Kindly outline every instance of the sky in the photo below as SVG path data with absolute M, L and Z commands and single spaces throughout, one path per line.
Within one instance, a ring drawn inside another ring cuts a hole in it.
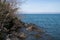
M 26 13 L 60 13 L 60 0 L 26 0 L 21 6 L 22 11 Z

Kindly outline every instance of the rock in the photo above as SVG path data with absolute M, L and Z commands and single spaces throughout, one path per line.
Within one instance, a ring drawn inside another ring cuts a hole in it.
M 28 27 L 28 24 L 27 23 L 23 24 L 26 26 L 24 27 Z
M 9 38 L 5 39 L 8 40 L 12 40 Z
M 15 37 L 10 37 L 12 38 L 8 38 L 5 40 L 19 40 L 19 38 Z
M 26 27 L 26 30 L 28 31 L 32 31 L 41 32 L 45 32 L 41 29 L 37 28 L 38 27 L 34 24 L 25 24 L 29 27 Z
M 33 30 L 33 26 L 29 26 L 31 27 L 26 28 L 26 30 L 31 31 Z
M 25 39 L 26 38 L 26 34 L 21 32 L 21 33 L 18 34 L 18 37 L 21 39 Z
M 26 30 L 33 31 L 35 28 L 36 30 L 36 25 L 31 23 L 30 24 L 26 24 L 27 28 L 26 26 Z

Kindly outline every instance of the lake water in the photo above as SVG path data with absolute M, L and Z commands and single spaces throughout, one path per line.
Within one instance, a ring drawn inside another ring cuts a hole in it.
M 56 38 L 54 39 L 56 40 L 60 40 L 60 14 L 23 14 L 24 18 L 21 20 L 24 21 L 26 23 L 33 23 L 41 27 L 45 30 L 47 34 L 51 35 Z

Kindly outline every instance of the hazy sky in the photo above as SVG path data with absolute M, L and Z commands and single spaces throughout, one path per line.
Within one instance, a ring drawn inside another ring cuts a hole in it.
M 23 3 L 21 7 L 23 12 L 30 13 L 35 13 L 48 12 L 60 12 L 60 0 L 28 0 L 24 3 Z

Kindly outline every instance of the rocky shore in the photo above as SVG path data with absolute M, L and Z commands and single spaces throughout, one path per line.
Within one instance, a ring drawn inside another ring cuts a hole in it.
M 39 32 L 39 33 L 44 31 L 41 30 L 40 29 L 37 29 L 37 27 L 36 28 L 34 24 L 26 24 L 20 21 L 20 22 L 17 21 L 11 28 L 8 28 L 8 27 L 4 27 L 4 29 L 1 29 L 2 33 L 5 33 L 2 35 L 4 38 L 6 37 L 6 38 L 10 38 L 11 35 L 11 38 L 13 38 L 13 35 L 15 37 L 16 36 L 17 38 L 24 39 L 27 38 L 28 35 L 33 35 L 29 33 L 34 31 L 34 32 Z M 5 25 L 6 26 L 6 25 Z M 6 35 L 6 36 L 5 35 Z M 5 37 L 4 36 L 5 36 Z M 6 40 L 7 40 L 7 39 Z
M 11 0 L 6 1 L 8 0 L 2 0 L 4 1 L 0 0 L 0 40 L 52 40 L 51 36 L 50 36 L 44 33 L 46 32 L 42 29 L 40 27 L 39 29 L 37 25 L 30 23 L 29 24 L 27 23 L 22 22 L 20 18 L 20 21 L 17 16 L 15 14 L 18 8 L 16 8 L 15 4 L 16 6 L 15 1 L 16 0 L 11 1 L 13 0 L 9 1 Z M 12 2 L 13 2 L 13 3 L 12 4 Z
M 1 35 L 0 35 L 0 38 L 3 38 L 3 40 L 33 40 L 34 38 L 35 40 L 40 40 L 41 39 L 41 40 L 51 40 L 51 37 L 49 36 L 49 37 L 47 37 L 48 35 L 46 36 L 45 31 L 43 29 L 40 28 L 38 28 L 38 26 L 34 24 L 31 23 L 29 24 L 22 22 L 21 20 L 20 21 L 16 19 L 13 26 L 13 24 L 11 28 L 10 27 L 8 28 L 8 26 L 7 27 L 4 27 L 4 29 L 1 29 L 0 33 Z M 6 25 L 5 26 L 6 26 Z M 45 36 L 45 37 L 44 37 Z

